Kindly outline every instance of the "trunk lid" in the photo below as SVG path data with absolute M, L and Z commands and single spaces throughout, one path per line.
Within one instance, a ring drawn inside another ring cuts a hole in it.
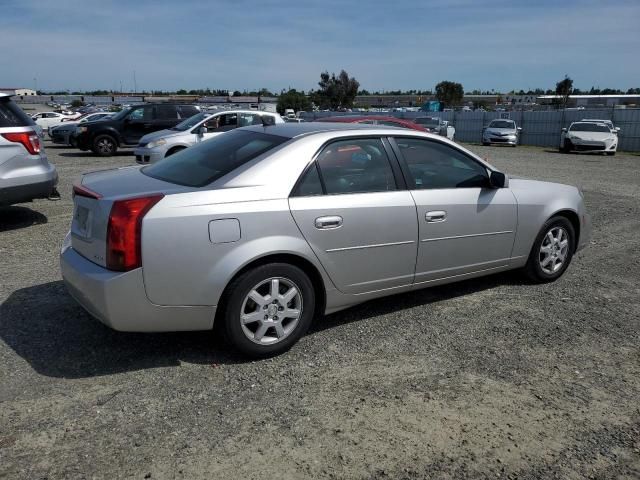
M 71 226 L 71 244 L 74 250 L 89 260 L 101 266 L 106 266 L 106 248 L 107 230 L 110 212 L 114 202 L 120 199 L 139 197 L 159 193 L 166 195 L 193 190 L 187 187 L 172 184 L 147 176 L 140 172 L 141 167 L 134 166 L 95 172 L 84 175 L 76 185 L 89 191 L 84 194 L 75 194 L 73 216 Z

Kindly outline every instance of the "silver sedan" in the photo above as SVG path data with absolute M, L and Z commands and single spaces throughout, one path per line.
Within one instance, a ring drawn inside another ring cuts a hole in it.
M 389 127 L 317 123 L 288 124 L 244 127 L 214 138 L 151 165 L 101 171 L 85 175 L 74 187 L 74 210 L 72 224 L 61 253 L 61 271 L 70 293 L 89 313 L 116 330 L 128 331 L 208 330 L 220 322 L 231 344 L 250 356 L 269 356 L 287 349 L 305 333 L 313 319 L 374 298 L 518 268 L 535 282 L 553 282 L 565 272 L 575 252 L 587 244 L 591 227 L 580 190 L 572 186 L 508 177 L 469 151 L 440 136 Z

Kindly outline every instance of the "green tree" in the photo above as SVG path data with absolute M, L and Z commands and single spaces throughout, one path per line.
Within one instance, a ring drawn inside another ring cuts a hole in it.
M 303 92 L 299 92 L 294 89 L 292 89 L 287 92 L 283 93 L 278 96 L 277 107 L 277 112 L 284 115 L 285 109 L 292 109 L 295 111 L 306 111 L 311 109 L 311 101 Z
M 340 73 L 337 77 L 334 73 L 330 74 L 326 71 L 320 74 L 321 78 L 319 85 L 320 89 L 314 93 L 314 102 L 322 108 L 329 108 L 334 109 L 341 108 L 348 108 L 352 107 L 360 85 L 358 81 L 353 77 L 349 77 L 348 73 L 342 69 Z
M 562 106 L 566 107 L 568 99 L 572 92 L 573 88 L 573 80 L 566 75 L 565 75 L 564 79 L 557 83 L 556 84 L 556 89 L 555 91 L 556 95 L 560 96 L 562 100 Z
M 436 85 L 435 90 L 436 98 L 446 106 L 452 106 L 461 103 L 464 95 L 464 91 L 463 86 L 459 83 L 448 81 L 442 81 Z

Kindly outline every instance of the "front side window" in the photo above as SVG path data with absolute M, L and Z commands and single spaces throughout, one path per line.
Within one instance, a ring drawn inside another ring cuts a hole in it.
M 143 173 L 151 177 L 172 183 L 193 187 L 201 187 L 209 184 L 272 149 L 289 140 L 289 138 L 248 131 L 236 130 L 223 135 L 217 136 L 205 142 L 199 143 L 163 159 L 156 163 L 142 169 Z
M 145 116 L 144 112 L 144 108 L 140 107 L 132 110 L 131 111 L 128 116 L 128 119 L 132 121 L 136 121 L 143 120 L 144 116 Z
M 380 139 L 356 139 L 335 142 L 325 147 L 318 157 L 317 162 L 326 190 L 327 194 L 363 193 L 372 192 L 391 191 L 397 189 L 395 180 L 388 156 Z
M 416 139 L 398 138 L 396 140 L 416 189 L 480 188 L 489 187 L 488 174 L 485 167 L 456 149 L 440 142 Z

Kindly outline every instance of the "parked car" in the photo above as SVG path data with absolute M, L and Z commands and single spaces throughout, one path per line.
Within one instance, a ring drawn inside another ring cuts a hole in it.
M 482 133 L 482 144 L 486 146 L 492 144 L 502 144 L 509 145 L 516 147 L 518 143 L 520 133 L 523 129 L 521 127 L 517 127 L 515 121 L 508 119 L 495 119 L 490 122 L 488 126 L 484 127 Z
M 74 187 L 74 212 L 70 230 L 61 249 L 61 273 L 71 294 L 90 313 L 115 330 L 140 331 L 211 330 L 215 319 L 234 346 L 252 357 L 280 353 L 298 340 L 314 318 L 375 298 L 520 267 L 535 282 L 551 282 L 563 275 L 576 251 L 588 244 L 591 224 L 578 187 L 524 179 L 511 179 L 473 153 L 444 138 L 409 129 L 316 122 L 239 128 L 201 143 L 151 165 L 108 170 L 87 174 Z
M 428 131 L 432 133 L 446 137 L 450 140 L 454 140 L 455 132 L 455 128 L 446 121 L 443 120 L 439 117 L 418 117 L 414 119 L 415 123 L 422 126 Z
M 227 131 L 243 126 L 254 125 L 262 125 L 265 118 L 270 119 L 270 123 L 283 123 L 283 119 L 277 114 L 259 111 L 240 110 L 222 111 L 214 113 L 199 113 L 185 120 L 174 127 L 149 134 L 141 138 L 139 143 L 134 151 L 136 162 L 141 164 L 154 163 L 162 159 L 202 141 L 207 140 Z
M 413 122 L 412 121 L 389 116 L 359 116 L 345 116 L 327 117 L 318 119 L 315 121 L 322 122 L 353 123 L 375 125 L 389 126 L 403 128 L 425 132 L 427 131 L 424 127 Z
M 33 115 L 32 118 L 36 124 L 43 128 L 43 130 L 47 130 L 49 126 L 57 125 L 71 118 L 69 115 L 64 114 L 51 111 L 52 112 L 44 112 L 38 113 Z
M 13 102 L 10 95 L 0 93 L 0 205 L 8 205 L 30 201 L 37 198 L 47 198 L 58 193 L 54 190 L 58 180 L 57 172 L 54 166 L 49 163 L 36 130 L 35 122 Z
M 48 136 L 52 139 L 53 143 L 67 145 L 75 146 L 75 139 L 73 135 L 76 131 L 76 127 L 85 123 L 90 122 L 107 119 L 113 117 L 116 113 L 106 112 L 99 112 L 97 113 L 89 113 L 84 115 L 73 121 L 67 121 L 55 126 L 50 126 L 48 129 Z
M 607 125 L 613 133 L 617 135 L 620 130 L 622 130 L 618 127 L 614 126 L 612 121 L 611 120 L 603 119 L 582 119 L 581 122 L 588 122 L 603 123 Z
M 115 154 L 119 147 L 130 146 L 136 146 L 143 136 L 156 131 L 173 127 L 185 119 L 199 113 L 199 108 L 193 105 L 163 104 L 146 104 L 131 106 L 119 112 L 109 119 L 78 125 L 73 135 L 77 146 L 82 150 L 91 150 L 99 156 L 109 156 Z
M 602 152 L 611 156 L 615 155 L 618 143 L 618 137 L 607 124 L 598 122 L 574 122 L 567 128 L 563 128 L 561 133 L 560 146 L 560 151 L 566 153 L 573 151 L 582 152 L 586 151 L 595 152 Z

